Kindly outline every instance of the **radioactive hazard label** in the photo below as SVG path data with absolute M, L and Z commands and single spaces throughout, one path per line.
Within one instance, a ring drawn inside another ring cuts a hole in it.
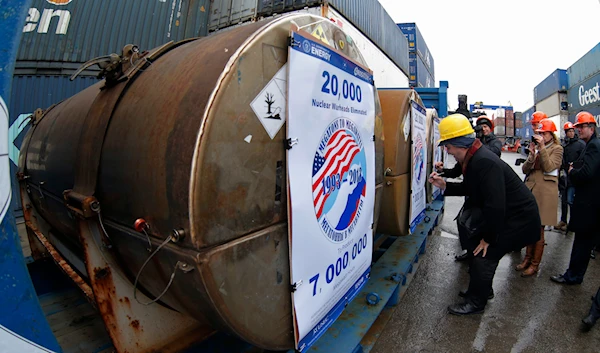
M 319 24 L 313 32 L 312 31 L 312 36 L 313 36 L 323 42 L 328 45 L 330 45 L 329 41 L 326 36 L 323 27 L 320 25 Z
M 286 121 L 286 108 L 287 86 L 287 64 L 285 64 L 269 82 L 250 104 L 252 109 L 255 113 L 271 139 L 275 137 Z

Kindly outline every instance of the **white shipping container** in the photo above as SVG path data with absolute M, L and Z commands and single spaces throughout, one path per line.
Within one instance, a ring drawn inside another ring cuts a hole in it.
M 496 119 L 497 118 L 505 118 L 506 114 L 505 109 L 503 108 L 499 108 L 495 110 Z
M 328 12 L 323 16 L 329 18 L 344 30 L 344 32 L 352 38 L 366 61 L 370 69 L 373 70 L 376 88 L 401 88 L 410 86 L 408 78 L 396 64 L 392 61 L 372 42 L 355 27 L 344 17 L 332 8 L 328 6 Z
M 555 115 L 548 118 L 548 119 L 552 120 L 556 126 L 557 130 L 555 133 L 555 134 L 559 140 L 561 138 L 561 134 L 564 134 L 564 132 L 562 132 L 561 117 L 560 115 Z
M 495 124 L 493 133 L 498 136 L 504 136 L 506 132 L 506 127 L 503 125 L 496 125 Z
M 567 94 L 558 92 L 541 101 L 536 104 L 536 110 L 541 111 L 545 113 L 549 116 L 553 116 L 561 114 L 561 102 L 564 106 L 564 108 L 567 108 L 566 101 L 567 103 Z M 567 112 L 567 110 L 563 110 L 562 112 Z

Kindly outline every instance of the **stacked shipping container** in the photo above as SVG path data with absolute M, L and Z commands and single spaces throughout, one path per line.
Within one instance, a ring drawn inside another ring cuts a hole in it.
M 515 136 L 515 119 L 514 112 L 511 110 L 507 110 L 505 111 L 506 121 L 506 135 L 507 137 L 511 137 Z
M 402 23 L 397 25 L 401 29 L 408 41 L 409 57 L 409 63 L 410 67 L 409 74 L 409 82 L 412 87 L 435 87 L 435 80 L 434 61 L 432 56 L 420 31 L 415 23 Z
M 568 83 L 569 87 L 568 94 L 568 107 L 569 121 L 574 122 L 576 114 L 581 111 L 587 111 L 594 115 L 598 122 L 600 119 L 600 43 L 581 58 L 568 69 Z
M 534 102 L 536 109 L 545 113 L 554 121 L 558 130 L 560 136 L 564 137 L 564 133 L 561 128 L 564 123 L 568 120 L 568 110 L 567 97 L 568 79 L 566 70 L 557 69 L 539 84 L 534 89 Z
M 514 136 L 517 137 L 523 137 L 523 125 L 524 127 L 523 120 L 523 113 L 521 112 L 514 112 L 514 121 L 515 131 Z
M 73 95 L 95 83 L 98 70 L 95 66 L 85 71 L 72 83 L 67 76 L 75 72 L 83 63 L 93 58 L 113 53 L 121 53 L 123 46 L 130 43 L 138 45 L 141 50 L 151 49 L 167 42 L 207 35 L 210 0 L 183 0 L 161 1 L 133 0 L 125 1 L 115 0 L 95 1 L 85 0 L 59 1 L 33 0 L 23 27 L 23 33 L 17 57 L 12 88 L 12 97 L 9 107 L 9 148 L 11 156 L 11 174 L 15 176 L 20 144 L 28 128 L 28 124 L 22 124 L 25 118 L 37 108 L 46 108 L 50 105 Z M 13 206 L 20 215 L 19 197 L 13 197 Z M 18 195 L 17 183 L 13 179 L 13 195 Z
M 523 126 L 521 130 L 521 136 L 526 139 L 529 139 L 534 134 L 533 129 L 530 122 L 531 122 L 532 116 L 535 111 L 536 107 L 535 106 L 528 109 L 522 113 L 522 122 Z

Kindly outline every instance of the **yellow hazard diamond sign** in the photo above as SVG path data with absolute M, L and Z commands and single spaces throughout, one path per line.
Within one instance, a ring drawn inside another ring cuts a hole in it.
M 316 38 L 320 40 L 328 45 L 330 45 L 330 44 L 326 36 L 325 37 L 325 32 L 322 26 L 320 25 L 318 25 L 314 31 L 313 30 L 312 35 Z

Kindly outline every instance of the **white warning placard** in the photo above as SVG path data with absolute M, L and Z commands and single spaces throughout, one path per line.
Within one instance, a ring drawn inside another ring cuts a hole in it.
M 255 113 L 271 139 L 275 137 L 286 121 L 286 107 L 287 85 L 287 64 L 285 64 L 276 74 L 250 104 L 252 109 Z

